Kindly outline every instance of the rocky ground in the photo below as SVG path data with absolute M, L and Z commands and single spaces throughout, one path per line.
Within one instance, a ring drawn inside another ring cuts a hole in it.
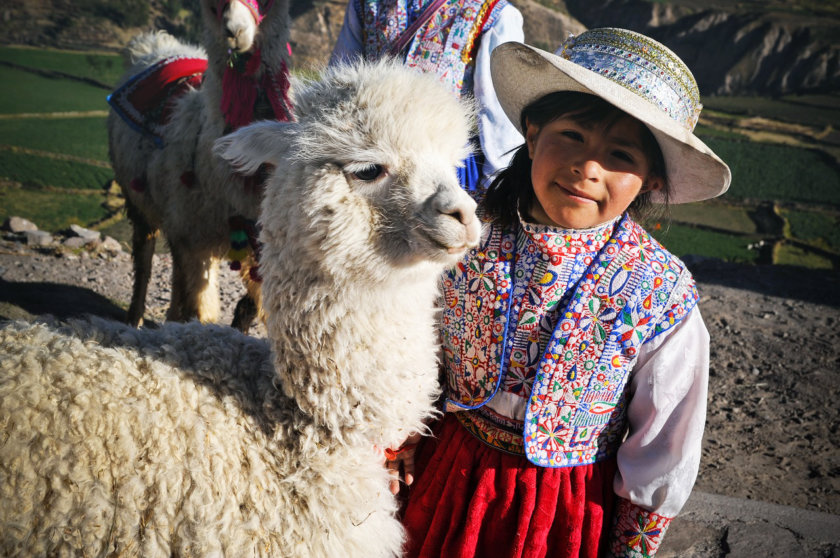
M 775 266 L 746 266 L 696 258 L 686 258 L 697 279 L 702 298 L 701 308 L 712 339 L 709 409 L 703 457 L 697 488 L 704 492 L 787 505 L 840 515 L 840 293 L 840 273 Z M 130 254 L 98 241 L 79 248 L 78 241 L 67 247 L 45 238 L 45 246 L 29 247 L 21 236 L 6 233 L 0 244 L 0 319 L 31 319 L 46 312 L 63 318 L 88 312 L 121 320 L 129 301 L 132 277 Z M 149 289 L 147 323 L 162 322 L 169 297 L 168 276 L 171 264 L 168 254 L 155 255 L 154 275 Z M 221 267 L 224 321 L 229 322 L 235 303 L 244 292 L 234 272 Z M 265 335 L 261 325 L 253 333 Z

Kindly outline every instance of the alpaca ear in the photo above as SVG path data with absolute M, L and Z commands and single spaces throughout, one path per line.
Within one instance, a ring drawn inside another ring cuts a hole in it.
M 287 150 L 292 131 L 296 124 L 292 122 L 262 121 L 241 128 L 230 134 L 223 136 L 214 142 L 213 153 L 217 156 L 225 160 L 241 174 L 250 175 L 255 173 L 263 163 L 278 165 L 282 155 Z

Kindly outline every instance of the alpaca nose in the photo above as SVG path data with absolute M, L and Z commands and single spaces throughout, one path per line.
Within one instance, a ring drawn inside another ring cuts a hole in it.
M 440 214 L 454 219 L 458 224 L 458 236 L 459 240 L 457 246 L 450 249 L 453 253 L 459 251 L 465 246 L 475 246 L 478 242 L 481 228 L 476 213 L 477 203 L 456 183 L 447 187 L 442 187 L 434 199 L 434 208 Z
M 443 212 L 457 220 L 464 225 L 468 224 L 474 216 L 475 208 L 469 208 L 464 205 L 460 205 Z
M 475 217 L 475 212 L 477 205 L 475 201 L 459 188 L 453 195 L 448 195 L 438 196 L 436 209 L 441 213 L 449 216 L 455 219 L 463 225 L 468 225 Z

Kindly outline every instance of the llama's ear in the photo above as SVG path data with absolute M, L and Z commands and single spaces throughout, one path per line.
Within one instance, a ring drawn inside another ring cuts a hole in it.
M 264 162 L 279 165 L 282 154 L 287 150 L 291 130 L 295 127 L 295 123 L 271 121 L 262 121 L 241 128 L 232 133 L 215 140 L 213 150 L 214 154 L 225 160 L 239 172 L 246 175 L 254 174 Z

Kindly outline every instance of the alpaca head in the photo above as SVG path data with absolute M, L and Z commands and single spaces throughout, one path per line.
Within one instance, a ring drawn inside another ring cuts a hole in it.
M 432 77 L 405 68 L 393 62 L 360 63 L 328 69 L 321 80 L 294 86 L 295 123 L 262 122 L 241 129 L 217 142 L 215 152 L 248 175 L 265 163 L 276 167 L 266 186 L 260 221 L 263 246 L 260 268 L 270 275 L 275 261 L 291 258 L 317 266 L 320 261 L 333 273 L 340 273 L 374 282 L 419 264 L 453 265 L 466 249 L 477 244 L 480 226 L 475 215 L 475 203 L 458 185 L 456 169 L 467 153 L 472 121 L 470 108 L 460 102 Z
M 243 53 L 250 51 L 254 45 L 260 23 L 271 5 L 273 0 L 202 0 L 202 9 L 205 27 L 213 36 L 212 44 L 222 44 L 232 52 Z
M 391 61 L 331 67 L 319 81 L 293 85 L 296 122 L 265 121 L 247 126 L 217 140 L 213 151 L 246 175 L 266 164 L 274 168 L 266 182 L 259 220 L 261 248 L 259 259 L 263 299 L 276 370 L 284 393 L 325 429 L 347 440 L 386 445 L 398 443 L 430 413 L 437 388 L 435 308 L 438 280 L 445 267 L 456 264 L 467 248 L 477 245 L 480 229 L 473 200 L 460 188 L 455 170 L 468 152 L 472 112 L 432 76 L 414 71 Z

